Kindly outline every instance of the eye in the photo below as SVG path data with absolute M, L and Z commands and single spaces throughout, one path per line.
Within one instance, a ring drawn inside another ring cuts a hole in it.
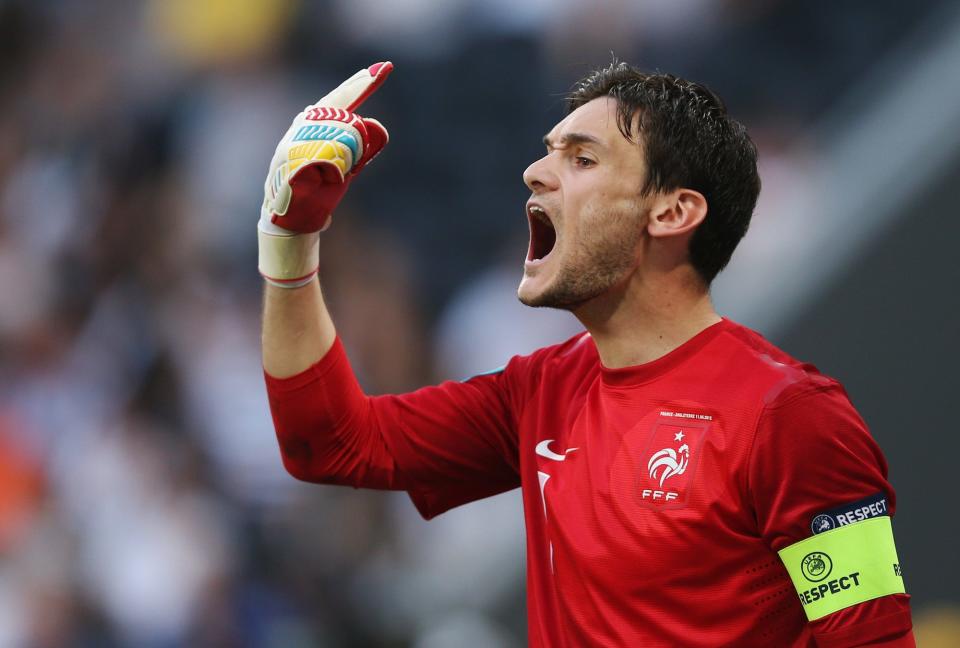
M 596 164 L 596 162 L 589 158 L 581 156 L 574 157 L 576 166 L 585 168 L 590 167 Z

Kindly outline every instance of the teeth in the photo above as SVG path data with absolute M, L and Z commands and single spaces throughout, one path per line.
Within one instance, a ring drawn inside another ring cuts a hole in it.
M 555 227 L 551 217 L 546 212 L 543 208 L 538 205 L 531 205 L 528 209 L 528 214 L 531 219 L 552 229 Z

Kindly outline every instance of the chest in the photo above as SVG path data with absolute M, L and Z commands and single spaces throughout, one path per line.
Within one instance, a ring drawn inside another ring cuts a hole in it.
M 713 571 L 716 550 L 732 557 L 756 542 L 757 533 L 747 493 L 747 472 L 754 418 L 749 409 L 726 406 L 708 398 L 648 393 L 637 390 L 605 391 L 595 384 L 581 394 L 553 406 L 543 406 L 528 427 L 520 448 L 530 541 L 540 543 L 553 571 L 561 569 L 581 580 L 614 578 L 619 583 L 652 584 L 651 569 L 669 581 Z

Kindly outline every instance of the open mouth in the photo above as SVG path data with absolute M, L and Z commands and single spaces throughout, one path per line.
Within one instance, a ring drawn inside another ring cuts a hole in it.
M 530 233 L 530 242 L 527 259 L 532 262 L 545 259 L 551 252 L 555 246 L 557 237 L 556 230 L 550 218 L 543 208 L 538 205 L 529 205 L 527 210 Z

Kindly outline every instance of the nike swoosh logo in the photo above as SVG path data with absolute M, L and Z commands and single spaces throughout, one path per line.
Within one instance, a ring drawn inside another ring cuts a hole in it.
M 570 448 L 565 451 L 565 454 L 558 454 L 549 449 L 549 445 L 555 440 L 551 439 L 547 439 L 538 443 L 536 447 L 536 454 L 551 460 L 559 461 L 563 461 L 567 458 L 566 455 L 579 449 L 580 448 Z

